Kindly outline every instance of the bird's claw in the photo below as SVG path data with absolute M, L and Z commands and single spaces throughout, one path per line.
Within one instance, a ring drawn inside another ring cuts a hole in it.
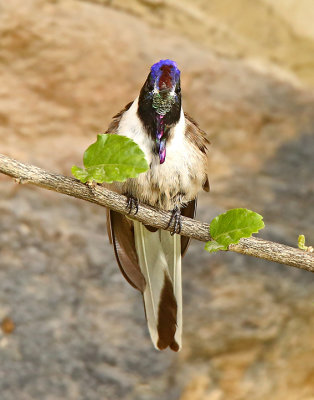
M 133 209 L 135 210 L 134 213 L 135 216 L 138 212 L 138 207 L 139 203 L 137 199 L 132 196 L 128 195 L 127 198 L 127 202 L 126 209 L 128 210 L 128 214 L 131 214 Z
M 182 228 L 181 217 L 181 213 L 180 208 L 176 206 L 172 211 L 172 214 L 168 224 L 167 227 L 168 228 L 170 227 L 173 222 L 173 228 L 170 232 L 172 236 L 175 234 L 180 234 Z

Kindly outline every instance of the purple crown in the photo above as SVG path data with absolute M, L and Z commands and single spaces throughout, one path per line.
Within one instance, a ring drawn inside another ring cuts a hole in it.
M 180 76 L 180 71 L 177 66 L 176 62 L 173 61 L 169 59 L 165 59 L 167 60 L 161 60 L 153 65 L 151 68 L 151 72 L 152 78 L 155 81 L 157 78 L 159 82 L 159 80 L 162 75 L 170 75 L 173 82 L 173 83 L 177 82 Z M 163 72 L 167 66 L 168 67 L 168 71 L 166 74 Z

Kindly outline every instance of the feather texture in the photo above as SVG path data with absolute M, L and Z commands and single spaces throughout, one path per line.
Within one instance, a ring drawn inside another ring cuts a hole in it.
M 138 263 L 138 258 L 135 246 L 134 238 L 133 223 L 132 221 L 123 215 L 112 210 L 108 210 L 107 217 L 107 226 L 109 234 L 114 247 L 116 258 L 120 269 L 123 275 L 132 286 L 143 293 L 146 283 Z
M 197 205 L 197 200 L 195 197 L 195 199 L 189 202 L 186 206 L 181 208 L 181 215 L 194 219 L 195 217 Z M 191 239 L 191 238 L 183 236 L 181 236 L 181 256 L 183 257 L 185 254 L 189 246 Z
M 209 190 L 208 179 L 207 150 L 209 143 L 205 135 L 192 118 L 182 111 L 179 122 L 170 130 L 167 146 L 167 156 L 164 164 L 160 165 L 159 158 L 152 153 L 152 142 L 137 114 L 138 98 L 115 116 L 108 131 L 129 137 L 137 143 L 144 152 L 147 161 L 150 166 L 150 170 L 141 174 L 135 179 L 130 179 L 124 183 L 115 183 L 115 187 L 118 192 L 131 194 L 140 201 L 162 209 L 170 210 L 177 206 L 185 205 L 196 197 L 200 189 Z
M 153 342 L 156 348 L 163 349 L 169 346 L 172 350 L 177 351 L 181 348 L 182 324 L 182 299 L 181 276 L 181 258 L 185 254 L 191 238 L 177 235 L 171 236 L 169 232 L 146 226 L 112 210 L 107 210 L 107 225 L 109 238 L 114 247 L 117 261 L 122 274 L 131 285 L 142 292 L 147 321 L 149 319 L 149 331 Z M 195 214 L 196 200 L 192 200 L 182 211 L 183 215 L 193 218 Z
M 171 236 L 169 232 L 159 230 L 155 232 L 151 232 L 140 222 L 134 221 L 134 230 L 135 244 L 138 256 L 139 264 L 142 273 L 145 278 L 146 286 L 143 295 L 148 326 L 150 335 L 155 347 L 161 350 L 168 347 L 177 352 L 181 346 L 182 318 L 181 264 L 180 237 L 177 235 Z
M 164 253 L 166 258 L 169 276 L 171 281 L 174 295 L 177 305 L 176 326 L 175 337 L 174 335 L 175 342 L 178 346 L 178 351 L 181 347 L 182 338 L 182 288 L 181 265 L 181 240 L 180 236 L 176 234 L 172 236 L 170 233 L 171 232 L 160 230 L 160 236 L 162 249 Z M 177 350 L 170 346 L 173 350 Z

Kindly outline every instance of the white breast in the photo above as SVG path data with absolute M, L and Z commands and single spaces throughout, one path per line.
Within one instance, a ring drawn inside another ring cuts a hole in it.
M 126 111 L 121 119 L 117 133 L 129 137 L 138 144 L 145 154 L 146 159 L 151 169 L 145 173 L 140 174 L 138 178 L 132 179 L 128 179 L 125 183 L 118 185 L 121 192 L 130 194 L 137 198 L 142 202 L 165 209 L 171 209 L 195 198 L 202 185 L 204 180 L 203 161 L 199 151 L 190 142 L 186 140 L 185 131 L 185 117 L 182 109 L 179 121 L 171 130 L 166 146 L 166 158 L 164 163 L 160 164 L 159 157 L 152 152 L 152 138 L 147 134 L 143 125 L 137 114 L 138 102 L 138 97 L 133 103 L 129 110 Z
M 120 135 L 126 136 L 130 138 L 139 145 L 139 146 L 145 154 L 146 159 L 149 165 L 151 163 L 153 154 L 151 150 L 151 145 L 152 145 L 150 137 L 147 134 L 144 128 L 142 123 L 137 114 L 138 104 L 138 98 L 136 98 L 130 108 L 124 114 L 121 119 L 117 132 Z

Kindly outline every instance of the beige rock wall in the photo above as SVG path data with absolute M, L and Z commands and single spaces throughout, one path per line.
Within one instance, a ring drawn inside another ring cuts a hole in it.
M 226 56 L 244 59 L 250 58 L 257 59 L 261 64 L 270 62 L 291 71 L 307 84 L 314 85 L 314 48 L 313 25 L 314 3 L 310 0 L 285 0 L 279 1 L 265 0 L 196 0 L 192 2 L 188 0 L 177 0 L 167 1 L 115 0 L 110 3 L 112 7 L 123 10 L 139 16 L 151 24 L 189 38 L 208 48 Z
M 294 246 L 301 231 L 313 243 L 313 163 L 314 145 L 313 40 L 297 33 L 281 13 L 263 2 L 243 0 L 119 1 L 94 2 L 69 0 L 2 0 L 0 7 L 0 152 L 54 171 L 69 174 L 72 165 L 81 163 L 83 151 L 108 126 L 111 116 L 137 95 L 151 64 L 162 58 L 174 58 L 182 71 L 184 109 L 196 118 L 212 142 L 209 156 L 211 193 L 199 196 L 199 219 L 207 221 L 227 208 L 247 207 L 263 214 L 266 225 L 263 237 Z M 228 253 L 211 256 L 204 252 L 201 243 L 193 243 L 184 261 L 183 278 L 184 308 L 184 344 L 181 354 L 155 352 L 148 336 L 140 295 L 125 282 L 118 269 L 106 237 L 104 209 L 23 185 L 17 186 L 0 174 L 0 323 L 8 315 L 17 327 L 11 334 L 0 331 L 0 400 L 145 400 L 314 400 L 314 277 L 307 272 Z
M 291 27 L 297 34 L 311 39 L 312 41 L 314 38 L 314 28 L 313 24 L 314 16 L 314 4 L 312 0 L 279 0 L 275 1 L 271 0 L 264 0 L 265 4 L 266 3 L 280 15 L 285 19 Z

